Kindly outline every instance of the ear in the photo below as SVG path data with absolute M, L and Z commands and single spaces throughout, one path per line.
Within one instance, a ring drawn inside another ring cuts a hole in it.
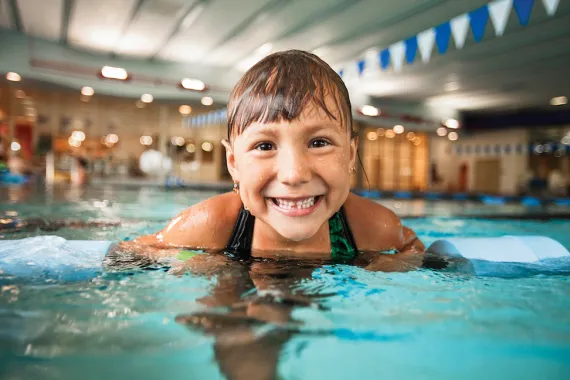
M 350 168 L 356 167 L 356 163 L 358 146 L 359 138 L 358 136 L 355 136 L 351 138 L 350 143 Z
M 226 162 L 228 170 L 233 180 L 239 182 L 238 173 L 236 165 L 235 157 L 232 146 L 231 145 L 229 141 L 225 139 L 221 141 L 226 150 Z

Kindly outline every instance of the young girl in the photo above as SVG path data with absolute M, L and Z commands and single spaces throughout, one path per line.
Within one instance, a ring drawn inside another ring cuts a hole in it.
M 349 94 L 342 80 L 324 61 L 310 53 L 294 50 L 272 54 L 253 66 L 241 79 L 232 91 L 228 106 L 228 137 L 222 142 L 226 149 L 227 166 L 234 182 L 234 191 L 208 199 L 189 208 L 176 217 L 160 232 L 122 243 L 119 249 L 146 253 L 152 260 L 179 255 L 180 250 L 171 248 L 188 248 L 228 252 L 239 258 L 274 257 L 329 259 L 339 262 L 357 262 L 371 270 L 392 269 L 402 263 L 416 267 L 422 263 L 424 247 L 411 230 L 402 226 L 398 217 L 390 210 L 372 201 L 350 193 L 350 176 L 356 172 L 357 150 L 357 137 L 353 127 Z M 188 260 L 197 263 L 204 259 L 197 255 Z M 380 255 L 386 251 L 398 252 L 392 255 Z

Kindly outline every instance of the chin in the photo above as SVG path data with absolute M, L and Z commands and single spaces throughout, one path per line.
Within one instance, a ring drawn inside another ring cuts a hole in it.
M 318 227 L 310 229 L 305 227 L 300 226 L 296 228 L 292 226 L 288 226 L 284 228 L 276 228 L 276 230 L 282 237 L 291 241 L 298 242 L 312 238 L 316 234 L 319 229 Z

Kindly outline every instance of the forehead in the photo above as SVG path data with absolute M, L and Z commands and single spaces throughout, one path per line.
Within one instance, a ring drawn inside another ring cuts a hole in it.
M 331 124 L 342 126 L 344 123 L 341 110 L 340 109 L 336 98 L 330 94 L 327 94 L 323 99 L 324 106 L 316 103 L 316 101 L 312 101 L 304 106 L 298 118 L 300 122 L 319 121 L 326 121 Z M 329 115 L 325 110 L 325 108 L 331 113 Z

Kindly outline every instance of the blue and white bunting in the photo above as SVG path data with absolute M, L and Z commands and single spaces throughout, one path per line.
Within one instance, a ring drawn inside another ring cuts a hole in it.
M 430 61 L 431 56 L 435 42 L 435 28 L 430 28 L 418 34 L 417 37 L 418 44 L 421 58 L 424 63 L 426 63 Z
M 412 64 L 415 60 L 416 55 L 418 48 L 418 41 L 417 36 L 413 36 L 405 41 L 406 56 L 406 60 L 407 64 Z
M 476 42 L 481 42 L 484 36 L 485 30 L 489 16 L 489 11 L 488 6 L 483 6 L 469 13 L 470 22 L 472 31 Z
M 359 61 L 358 60 L 357 64 L 359 75 L 362 75 L 363 71 L 364 73 L 365 65 L 365 61 L 364 59 Z
M 553 16 L 555 13 L 559 4 L 559 0 L 542 0 L 544 6 L 549 16 Z
M 514 5 L 515 11 L 519 19 L 520 24 L 524 26 L 528 25 L 530 18 L 531 13 L 534 5 L 534 0 L 514 0 Z
M 489 13 L 495 32 L 495 36 L 503 36 L 513 5 L 513 0 L 495 0 L 488 5 L 489 9 Z
M 384 49 L 379 53 L 380 61 L 381 66 L 382 70 L 387 70 L 390 64 L 390 58 L 391 60 L 390 53 L 390 49 Z
M 451 36 L 451 27 L 450 22 L 446 22 L 435 27 L 436 37 L 436 43 L 439 53 L 443 55 L 447 52 L 448 47 Z
M 397 72 L 401 71 L 402 68 L 405 55 L 405 45 L 404 41 L 400 41 L 390 46 L 390 54 L 392 62 L 392 66 L 395 71 Z
M 450 22 L 451 30 L 455 44 L 456 48 L 459 49 L 463 48 L 469 28 L 469 24 L 470 20 L 468 14 L 464 14 L 453 18 Z
M 376 73 L 380 70 L 380 66 L 378 64 L 378 54 L 376 50 L 370 49 L 365 52 L 364 62 L 365 60 L 365 70 L 368 74 L 372 74 Z
M 487 26 L 490 18 L 493 28 L 495 37 L 504 36 L 514 7 L 520 25 L 525 26 L 530 22 L 535 0 L 493 0 L 487 4 L 464 14 L 455 17 L 437 26 L 429 28 L 415 35 L 393 44 L 379 51 L 375 50 L 370 50 L 366 52 L 364 57 L 356 61 L 349 62 L 338 70 L 339 75 L 345 80 L 354 80 L 362 76 L 388 70 L 390 66 L 397 72 L 401 71 L 405 63 L 411 65 L 415 63 L 418 53 L 423 63 L 428 63 L 431 59 L 435 45 L 440 55 L 448 53 L 451 38 L 453 38 L 456 50 L 464 48 L 469 30 L 472 31 L 475 42 L 480 43 L 486 35 Z M 560 4 L 560 0 L 541 0 L 548 16 L 554 16 Z

